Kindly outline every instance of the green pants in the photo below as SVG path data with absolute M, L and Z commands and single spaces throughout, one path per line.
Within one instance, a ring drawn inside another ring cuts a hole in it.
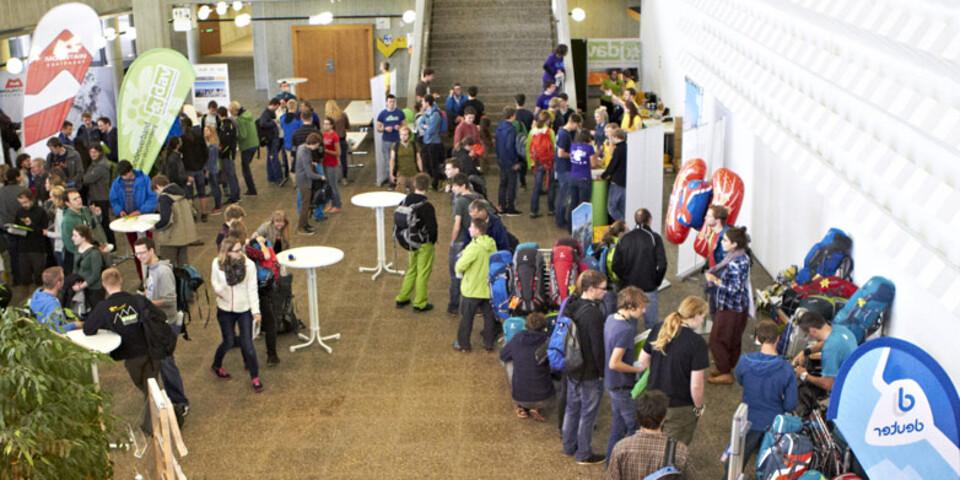
M 409 252 L 407 268 L 404 275 L 400 292 L 395 299 L 398 302 L 405 302 L 410 300 L 413 293 L 412 307 L 421 308 L 425 307 L 427 303 L 428 283 L 431 274 L 434 259 L 435 247 L 434 243 L 425 243 L 418 249 Z
M 679 442 L 689 446 L 693 439 L 698 422 L 698 418 L 695 414 L 692 406 L 669 407 L 663 426 L 663 431 Z

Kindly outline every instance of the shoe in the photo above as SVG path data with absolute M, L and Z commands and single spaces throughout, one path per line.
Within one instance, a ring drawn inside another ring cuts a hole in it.
M 532 219 L 540 218 L 542 215 L 538 213 L 530 213 L 529 217 Z
M 231 378 L 231 375 L 222 367 L 211 367 L 212 372 L 219 378 L 223 379 L 227 379 Z
M 548 216 L 549 216 L 553 217 L 555 213 L 551 210 L 552 211 L 548 211 Z
M 449 315 L 459 315 L 459 310 L 456 308 L 452 308 L 448 307 L 447 310 L 446 310 Z
M 596 454 L 591 454 L 590 456 L 582 460 L 578 460 L 575 462 L 579 465 L 590 465 L 602 463 L 604 462 L 606 458 L 604 455 Z
M 222 208 L 215 208 L 208 214 L 211 215 L 216 216 L 222 214 L 223 210 Z
M 337 207 L 332 207 L 325 213 L 329 213 L 333 214 L 342 212 L 341 211 L 341 208 Z
M 518 216 L 522 215 L 523 212 L 520 211 L 514 208 L 515 209 L 510 209 L 506 210 L 503 214 L 506 216 Z
M 452 348 L 457 351 L 464 353 L 468 353 L 472 350 L 471 349 L 470 347 L 461 347 L 458 341 L 454 341 L 452 345 Z
M 195 241 L 187 245 L 190 246 L 200 246 L 204 245 L 204 241 L 199 239 Z
M 244 193 L 244 195 L 249 196 L 256 196 L 258 195 L 256 191 L 248 191 Z
M 254 377 L 251 381 L 251 383 L 252 387 L 255 392 L 256 393 L 260 393 L 263 391 L 264 387 L 262 383 L 259 378 L 260 377 Z
M 267 362 L 268 366 L 275 366 L 280 363 L 280 359 L 275 355 L 268 355 Z
M 178 427 L 182 428 L 184 423 L 185 418 L 189 411 L 189 405 L 185 404 L 174 404 L 174 412 L 178 425 Z
M 729 385 L 733 384 L 735 380 L 732 374 L 726 373 L 728 374 L 720 374 L 716 376 L 710 377 L 707 380 L 708 383 L 718 385 Z
M 418 307 L 414 306 L 412 311 L 419 313 L 423 313 L 431 311 L 434 307 L 432 304 L 428 303 L 422 307 Z
M 395 304 L 396 308 L 402 308 L 410 304 L 411 303 L 408 299 L 407 301 L 396 301 Z
M 315 230 L 311 229 L 305 229 L 299 229 L 297 230 L 297 234 L 303 236 L 311 236 L 315 234 Z
M 487 352 L 493 352 L 495 349 L 495 347 L 491 346 L 484 346 L 483 349 Z

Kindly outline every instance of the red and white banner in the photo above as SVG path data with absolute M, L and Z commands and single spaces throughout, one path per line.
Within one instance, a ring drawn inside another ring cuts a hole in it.
M 47 152 L 46 143 L 47 139 L 58 134 L 63 121 L 69 112 L 75 97 L 93 60 L 93 53 L 98 52 L 102 42 L 101 22 L 97 14 L 90 6 L 79 3 L 67 3 L 55 7 L 46 13 L 38 24 L 32 38 L 32 46 L 28 61 L 23 108 L 23 122 L 24 150 L 33 157 L 44 156 Z

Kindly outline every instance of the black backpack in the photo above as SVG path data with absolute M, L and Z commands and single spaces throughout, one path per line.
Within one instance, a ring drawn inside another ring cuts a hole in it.
M 157 360 L 161 360 L 173 354 L 175 350 L 177 336 L 167 322 L 166 314 L 151 302 L 144 297 L 139 297 L 144 308 L 141 311 L 140 321 L 143 326 L 144 334 L 148 349 L 148 354 L 151 359 Z
M 316 208 L 322 206 L 333 199 L 333 191 L 331 185 L 325 180 L 314 180 L 312 183 L 312 191 L 311 208 Z
M 401 247 L 407 250 L 418 250 L 422 244 L 429 242 L 429 235 L 425 223 L 418 213 L 418 209 L 424 205 L 427 201 L 423 201 L 408 206 L 404 205 L 397 207 L 394 214 L 394 237 Z
M 190 340 L 187 330 L 187 326 L 192 319 L 191 307 L 196 300 L 200 290 L 204 284 L 204 280 L 196 267 L 188 264 L 180 266 L 173 266 L 173 270 L 175 281 L 175 287 L 177 298 L 177 310 L 184 313 L 184 319 L 182 331 L 185 340 Z M 209 304 L 209 293 L 204 289 L 202 290 L 206 296 L 208 306 Z M 207 319 L 209 320 L 209 309 L 208 311 Z

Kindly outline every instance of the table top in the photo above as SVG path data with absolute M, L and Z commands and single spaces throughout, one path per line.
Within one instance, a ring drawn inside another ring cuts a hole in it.
M 293 84 L 306 83 L 308 80 L 308 78 L 302 77 L 290 77 L 288 78 L 282 78 L 275 80 L 279 84 L 285 82 L 289 84 Z
M 356 132 L 346 132 L 347 141 L 351 148 L 356 148 L 369 134 L 369 130 L 364 131 Z
M 109 226 L 112 231 L 124 233 L 142 233 L 151 230 L 160 219 L 160 214 L 142 214 L 134 217 L 126 217 L 118 218 L 112 221 Z
M 372 102 L 368 100 L 354 100 L 349 103 L 344 112 L 348 117 L 352 125 L 367 125 L 372 123 L 373 117 Z
M 337 248 L 322 246 L 306 246 L 284 250 L 276 255 L 280 264 L 288 268 L 297 269 L 308 269 L 319 268 L 333 265 L 339 262 L 343 259 L 344 255 L 343 251 Z
M 85 348 L 102 353 L 109 353 L 118 348 L 121 343 L 121 339 L 120 335 L 112 331 L 101 329 L 94 335 L 86 336 L 82 330 L 78 329 L 67 332 L 66 335 L 75 343 Z
M 368 192 L 355 195 L 351 198 L 351 203 L 357 206 L 369 208 L 381 208 L 398 206 L 406 196 L 402 193 L 386 191 L 375 191 L 373 192 Z

